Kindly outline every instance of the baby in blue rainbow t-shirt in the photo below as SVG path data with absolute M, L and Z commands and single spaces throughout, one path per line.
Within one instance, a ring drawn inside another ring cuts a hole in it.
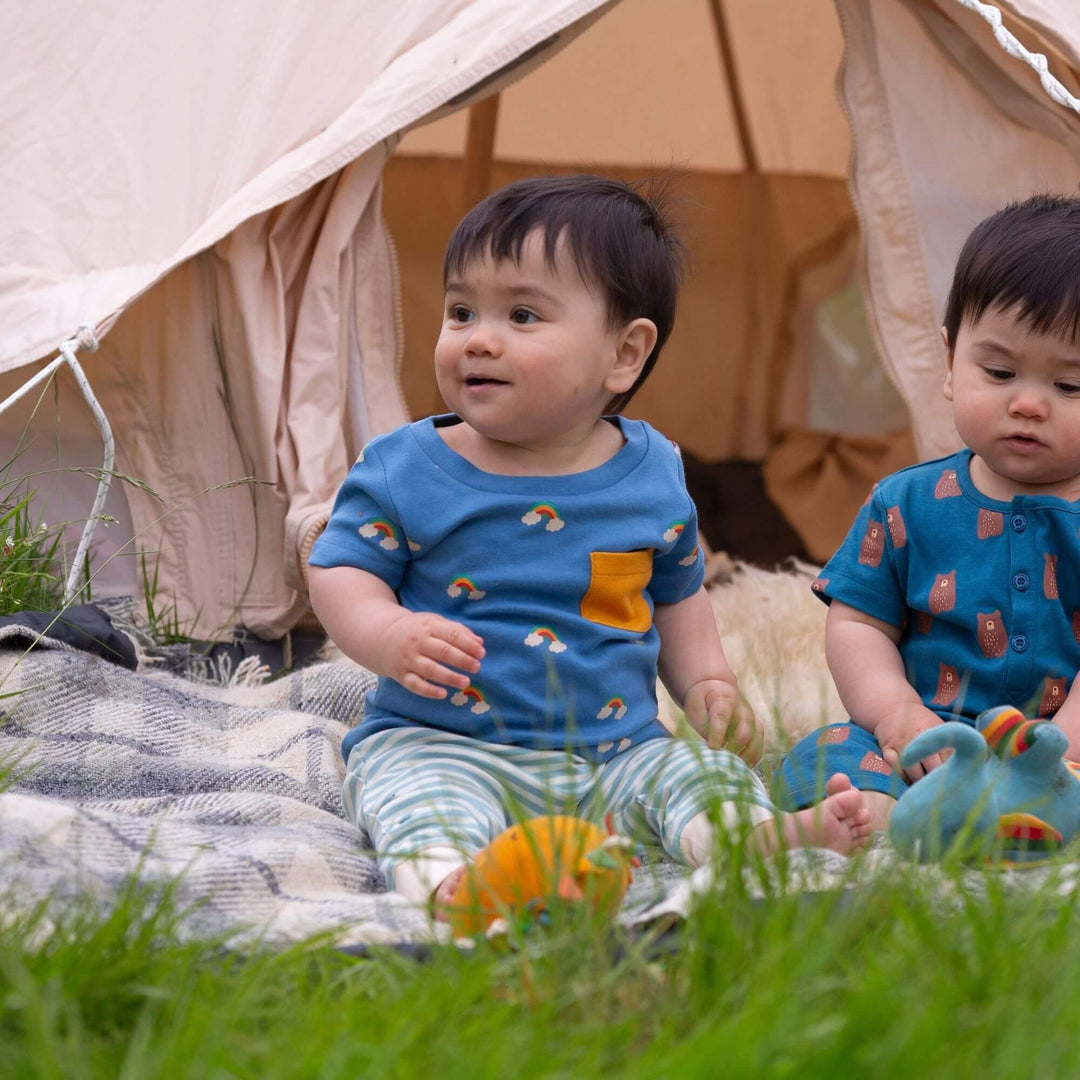
M 444 259 L 445 316 L 435 351 L 435 377 L 451 414 L 423 420 L 371 440 L 350 472 L 309 561 L 312 607 L 345 655 L 381 675 L 361 721 L 344 740 L 346 814 L 370 836 L 388 881 L 418 902 L 450 897 L 470 857 L 519 816 L 565 811 L 595 818 L 611 812 L 617 831 L 658 840 L 672 857 L 700 865 L 713 849 L 712 806 L 729 829 L 745 823 L 758 850 L 811 845 L 851 851 L 869 838 L 868 812 L 845 776 L 831 780 L 821 807 L 781 815 L 745 763 L 760 754 L 760 729 L 727 664 L 705 590 L 695 511 L 676 448 L 647 424 L 617 415 L 652 369 L 674 321 L 680 264 L 678 244 L 658 205 L 622 183 L 592 176 L 524 180 L 493 194 L 462 219 Z M 673 738 L 657 718 L 657 671 L 703 741 Z

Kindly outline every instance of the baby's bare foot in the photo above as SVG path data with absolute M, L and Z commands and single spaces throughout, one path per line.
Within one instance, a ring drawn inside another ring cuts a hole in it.
M 783 834 L 788 847 L 825 847 L 845 854 L 865 846 L 870 840 L 872 833 L 870 814 L 862 792 L 852 787 L 849 777 L 837 773 L 826 782 L 826 797 L 820 804 L 786 816 L 783 821 Z
M 453 898 L 457 888 L 466 871 L 466 866 L 462 865 L 454 870 L 444 878 L 434 892 L 432 900 L 436 922 L 449 922 L 448 908 L 452 905 Z

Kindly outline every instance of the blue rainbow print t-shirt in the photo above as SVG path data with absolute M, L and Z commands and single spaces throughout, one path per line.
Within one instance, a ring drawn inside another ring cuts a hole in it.
M 311 566 L 353 566 L 380 576 L 409 610 L 429 611 L 466 624 L 483 639 L 486 654 L 469 687 L 438 701 L 416 695 L 386 676 L 369 695 L 364 719 L 343 740 L 344 757 L 364 738 L 386 728 L 416 724 L 467 735 L 482 741 L 567 750 L 599 762 L 637 743 L 668 734 L 658 720 L 655 687 L 659 637 L 653 622 L 654 604 L 674 604 L 699 590 L 705 567 L 697 542 L 696 510 L 686 490 L 681 461 L 672 443 L 642 421 L 615 418 L 626 440 L 619 453 L 598 467 L 576 474 L 550 477 L 497 475 L 480 470 L 447 446 L 437 428 L 459 422 L 453 415 L 421 420 L 369 442 L 339 491 L 327 528 L 311 550 Z

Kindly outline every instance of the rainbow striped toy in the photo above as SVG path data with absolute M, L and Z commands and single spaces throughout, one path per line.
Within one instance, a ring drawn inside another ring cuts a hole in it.
M 946 747 L 954 751 L 947 761 L 908 789 L 898 801 L 889 822 L 889 839 L 901 854 L 918 861 L 937 860 L 953 848 L 984 856 L 991 851 L 1007 863 L 1022 865 L 1040 861 L 1068 844 L 1080 830 L 1080 766 L 1063 758 L 1069 739 L 1051 720 L 1030 720 L 1012 706 L 1002 706 L 980 713 L 974 728 L 961 722 L 948 722 L 920 734 L 904 751 L 899 762 L 906 768 Z

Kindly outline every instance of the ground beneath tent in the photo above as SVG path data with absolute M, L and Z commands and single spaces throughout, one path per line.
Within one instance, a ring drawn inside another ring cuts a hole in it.
M 803 541 L 765 491 L 761 463 L 745 461 L 707 463 L 684 451 L 683 458 L 688 489 L 697 506 L 700 527 L 713 551 L 727 553 L 732 559 L 771 569 L 791 558 L 809 560 Z

